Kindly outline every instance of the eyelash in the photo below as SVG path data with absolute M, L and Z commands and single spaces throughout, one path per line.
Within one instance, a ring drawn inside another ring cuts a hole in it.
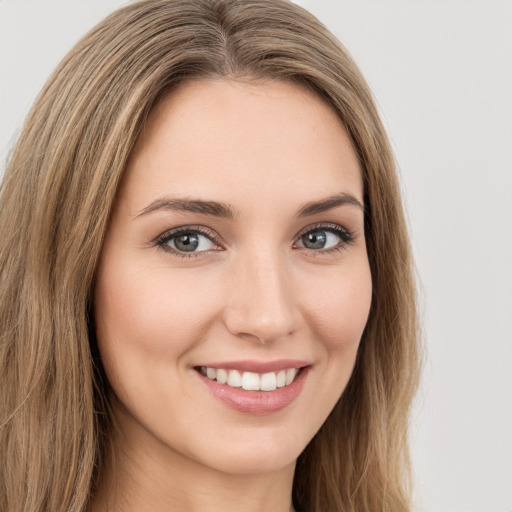
M 178 251 L 167 245 L 172 239 L 177 237 L 182 234 L 197 234 L 205 236 L 217 246 L 222 247 L 221 240 L 215 232 L 202 226 L 184 226 L 164 232 L 154 240 L 155 245 L 164 251 L 180 258 L 191 258 L 204 257 L 209 251 L 195 251 L 187 253 L 183 251 Z M 306 247 L 298 247 L 306 252 L 315 256 L 320 256 L 342 251 L 348 246 L 353 244 L 357 236 L 341 226 L 334 224 L 324 224 L 320 223 L 308 227 L 296 235 L 296 241 L 300 240 L 304 235 L 315 231 L 320 230 L 335 234 L 339 239 L 339 243 L 334 247 L 327 249 L 310 249 Z

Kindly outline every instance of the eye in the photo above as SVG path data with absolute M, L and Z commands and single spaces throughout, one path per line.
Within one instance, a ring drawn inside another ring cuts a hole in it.
M 330 252 L 330 250 L 340 250 L 346 245 L 352 243 L 354 239 L 352 235 L 346 230 L 340 226 L 334 225 L 329 225 L 327 226 L 317 226 L 301 234 L 296 244 L 296 247 L 303 248 L 319 252 Z
M 193 253 L 198 253 L 213 250 L 218 250 L 220 246 L 212 240 L 214 234 L 206 233 L 202 229 L 194 228 L 178 228 L 167 232 L 157 238 L 156 244 L 167 251 L 179 254 L 181 256 L 193 255 Z

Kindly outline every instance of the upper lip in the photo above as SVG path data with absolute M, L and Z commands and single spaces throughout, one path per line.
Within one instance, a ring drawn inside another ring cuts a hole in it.
M 199 365 L 199 367 L 207 367 L 217 369 L 226 369 L 237 370 L 241 372 L 265 373 L 281 371 L 282 370 L 293 368 L 299 369 L 311 365 L 309 361 L 290 359 L 280 359 L 282 360 L 268 361 L 246 360 L 215 362 Z

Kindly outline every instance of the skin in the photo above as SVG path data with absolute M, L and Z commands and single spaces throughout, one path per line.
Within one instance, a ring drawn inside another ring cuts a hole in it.
M 296 85 L 276 81 L 245 83 L 226 80 L 208 80 L 182 85 L 156 106 L 131 156 L 118 193 L 99 264 L 95 300 L 95 316 L 99 349 L 113 391 L 115 470 L 111 461 L 93 503 L 92 510 L 155 511 L 289 511 L 295 460 L 321 426 L 343 392 L 351 374 L 370 306 L 372 287 L 364 234 L 362 207 L 347 203 L 299 218 L 296 211 L 305 205 L 345 192 L 363 204 L 363 188 L 358 161 L 345 128 L 331 108 L 311 92 Z M 311 365 L 300 394 L 290 405 L 275 413 L 259 415 L 235 411 L 211 395 L 193 367 L 206 362 L 248 359 L 263 361 L 292 358 L 308 361 Z M 154 241 L 163 233 L 182 226 L 207 228 L 214 241 L 202 237 L 202 250 L 183 258 Z M 164 197 L 218 201 L 229 204 L 235 214 L 232 220 L 209 214 L 158 208 L 140 215 L 154 201 Z M 344 244 L 336 233 L 328 235 L 328 249 L 307 248 L 301 235 L 319 224 L 340 227 L 352 234 L 352 242 Z

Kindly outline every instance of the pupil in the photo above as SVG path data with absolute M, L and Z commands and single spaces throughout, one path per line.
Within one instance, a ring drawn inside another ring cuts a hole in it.
M 198 247 L 199 243 L 198 236 L 195 234 L 188 234 L 186 235 L 182 235 L 175 238 L 174 242 L 177 249 L 183 251 L 188 252 L 192 252 Z
M 313 249 L 320 249 L 324 247 L 326 243 L 326 232 L 319 230 L 308 233 L 301 238 L 305 247 Z

